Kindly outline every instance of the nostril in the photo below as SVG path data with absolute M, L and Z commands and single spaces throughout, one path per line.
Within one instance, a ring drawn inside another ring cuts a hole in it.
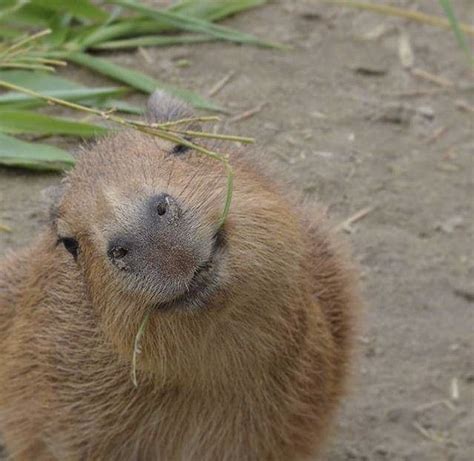
M 169 206 L 169 199 L 167 195 L 161 195 L 156 205 L 156 209 L 159 216 L 161 216 L 165 215 L 168 210 Z
M 179 218 L 181 214 L 181 210 L 177 201 L 174 197 L 166 193 L 160 193 L 149 198 L 146 206 L 147 216 L 152 219 L 151 223 L 162 226 L 166 225 Z
M 128 251 L 127 249 L 119 246 L 111 247 L 108 251 L 108 255 L 110 259 L 115 260 L 119 260 L 123 258 L 127 255 Z
M 113 238 L 109 243 L 107 251 L 107 255 L 112 264 L 116 266 L 119 269 L 125 271 L 130 270 L 130 266 L 131 262 L 129 253 L 133 250 L 133 243 L 130 239 L 121 237 Z

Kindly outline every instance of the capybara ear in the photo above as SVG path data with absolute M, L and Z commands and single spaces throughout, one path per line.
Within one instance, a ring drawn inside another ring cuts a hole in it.
M 59 185 L 51 186 L 46 188 L 41 191 L 41 197 L 47 207 L 48 211 L 48 217 L 49 221 L 53 224 L 55 223 L 58 217 L 59 211 L 59 206 L 61 202 L 63 196 L 65 192 L 69 187 L 69 180 L 66 176 Z
M 194 114 L 191 108 L 185 103 L 161 90 L 157 90 L 149 97 L 147 104 L 146 118 L 149 123 L 163 123 L 193 117 Z

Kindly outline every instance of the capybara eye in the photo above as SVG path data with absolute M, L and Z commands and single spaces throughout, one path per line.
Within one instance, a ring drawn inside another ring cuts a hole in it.
M 65 248 L 74 258 L 76 261 L 78 255 L 79 245 L 77 240 L 73 238 L 61 238 L 60 241 L 64 246 Z
M 182 144 L 178 144 L 174 146 L 171 152 L 172 154 L 176 155 L 180 155 L 186 152 L 190 149 L 190 147 Z

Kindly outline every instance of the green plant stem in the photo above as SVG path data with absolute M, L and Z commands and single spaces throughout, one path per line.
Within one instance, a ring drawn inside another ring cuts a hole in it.
M 65 107 L 72 109 L 90 113 L 95 115 L 104 116 L 106 113 L 97 109 L 87 107 L 82 105 L 56 98 L 55 97 L 42 95 L 42 94 L 24 87 L 19 86 L 0 79 L 0 86 L 8 89 L 30 95 L 30 96 L 47 101 L 49 103 L 53 103 Z
M 92 46 L 93 49 L 107 50 L 111 50 L 129 48 L 148 46 L 167 46 L 179 44 L 185 44 L 189 43 L 193 44 L 198 43 L 202 43 L 216 40 L 215 38 L 204 35 L 193 34 L 195 35 L 185 35 L 167 36 L 163 35 L 159 36 L 152 36 L 134 37 L 129 39 L 115 40 L 100 43 Z
M 171 121 L 160 124 L 152 124 L 149 126 L 155 126 L 166 127 L 189 123 L 198 122 L 209 122 L 220 121 L 220 118 L 217 116 L 200 116 L 202 117 L 183 118 L 185 119 L 175 120 Z
M 197 131 L 187 130 L 178 130 L 168 129 L 167 131 L 173 132 L 173 133 L 185 135 L 195 137 L 224 140 L 238 142 L 246 144 L 254 143 L 255 142 L 254 138 L 237 136 L 229 135 L 224 135 Z
M 459 45 L 466 55 L 471 65 L 474 65 L 474 57 L 463 32 L 461 29 L 460 24 L 456 16 L 452 5 L 450 0 L 438 0 L 446 15 L 449 21 L 451 27 Z
M 54 67 L 38 64 L 28 63 L 8 62 L 4 62 L 0 63 L 0 68 L 7 69 L 19 69 L 38 70 L 42 70 L 50 72 L 54 72 L 55 71 Z
M 136 373 L 137 367 L 137 357 L 141 351 L 140 346 L 140 342 L 143 335 L 149 319 L 151 313 L 151 309 L 148 309 L 145 313 L 134 341 L 134 347 L 132 357 L 132 370 L 131 368 L 132 381 L 135 387 L 138 387 L 137 377 Z
M 23 47 L 24 45 L 40 38 L 51 33 L 51 29 L 46 29 L 44 30 L 39 32 L 32 35 L 30 35 L 12 44 L 12 45 L 2 52 L 2 56 L 6 56 L 18 49 Z

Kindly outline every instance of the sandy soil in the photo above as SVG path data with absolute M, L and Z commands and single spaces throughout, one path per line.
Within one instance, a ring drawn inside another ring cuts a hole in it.
M 295 184 L 306 196 L 325 202 L 337 223 L 363 210 L 371 212 L 352 225 L 350 236 L 361 270 L 367 306 L 359 338 L 360 350 L 351 393 L 340 415 L 339 426 L 324 458 L 328 460 L 466 461 L 474 459 L 473 276 L 473 93 L 464 88 L 473 84 L 466 60 L 449 33 L 432 27 L 311 2 L 280 1 L 226 21 L 230 25 L 294 46 L 288 53 L 221 43 L 148 50 L 149 62 L 138 52 L 112 56 L 119 62 L 144 70 L 163 80 L 187 86 L 205 93 L 231 71 L 235 76 L 214 98 L 236 114 L 266 103 L 260 112 L 247 120 L 227 124 L 226 130 L 257 137 L 258 147 L 273 154 Z M 0 222 L 13 228 L 13 233 L 0 233 L 0 254 L 30 242 L 41 221 L 40 190 L 59 179 L 54 175 L 41 175 L 0 169 Z M 457 87 L 443 86 L 414 75 L 402 66 L 398 53 L 400 35 L 408 36 L 415 56 L 414 66 L 454 83 Z M 471 0 L 458 0 L 455 7 L 465 22 L 474 22 L 474 6 Z M 415 7 L 441 15 L 436 2 L 398 1 L 399 5 Z M 78 74 L 82 80 L 94 82 L 88 74 Z M 179 66 L 185 58 L 190 66 Z

